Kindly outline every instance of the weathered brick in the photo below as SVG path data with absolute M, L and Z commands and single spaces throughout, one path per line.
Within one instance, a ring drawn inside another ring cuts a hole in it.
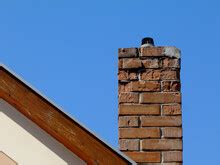
M 118 50 L 118 54 L 119 58 L 128 57 L 137 57 L 138 55 L 138 49 L 136 48 L 119 48 Z
M 118 84 L 118 93 L 125 92 L 125 85 L 124 84 L 120 84 L 119 86 Z
M 138 78 L 138 74 L 134 72 L 130 72 L 129 75 L 129 80 L 137 80 Z
M 140 141 L 137 139 L 121 139 L 120 141 L 119 139 L 120 150 L 125 151 L 127 150 L 132 151 L 138 151 L 140 148 L 140 143 L 139 145 Z
M 141 141 L 142 150 L 182 150 L 182 140 L 176 139 L 145 139 Z
M 181 86 L 180 88 L 180 82 L 178 81 L 163 81 L 162 84 L 162 91 L 169 92 L 173 92 L 180 91 Z
M 130 69 L 141 68 L 142 66 L 141 60 L 136 58 L 125 58 L 127 59 L 123 59 L 123 64 L 122 68 L 125 69 Z
M 160 129 L 158 128 L 120 128 L 119 131 L 119 138 L 159 138 L 160 136 Z
M 163 71 L 161 73 L 161 80 L 179 80 L 179 71 L 167 70 Z
M 140 48 L 140 56 L 145 57 L 154 57 L 163 56 L 163 47 L 146 47 L 144 48 Z
M 162 137 L 167 138 L 181 138 L 182 136 L 182 128 L 180 127 L 163 127 L 165 128 L 161 128 L 162 132 Z
M 141 126 L 165 126 L 163 127 L 168 126 L 181 126 L 182 124 L 182 120 L 181 116 L 143 116 L 140 118 L 141 122 Z
M 119 119 L 119 127 L 138 127 L 139 125 L 139 118 L 136 116 L 120 116 Z
M 140 96 L 140 102 L 143 103 L 180 103 L 181 101 L 181 97 L 180 93 L 141 93 Z
M 124 71 L 119 71 L 118 74 L 118 80 L 128 80 L 129 79 L 129 75 L 128 72 Z
M 151 81 L 147 82 L 143 81 L 131 81 L 133 82 L 125 81 L 120 81 L 119 84 L 119 90 L 120 94 L 122 92 L 145 92 L 160 91 L 160 83 L 158 82 Z
M 133 81 L 135 82 L 131 82 L 131 91 L 158 91 L 162 90 L 160 88 L 160 84 L 159 82 L 149 81 L 148 82 L 144 81 Z
M 163 60 L 163 67 L 166 68 L 180 68 L 180 59 L 167 58 Z
M 162 114 L 165 115 L 181 115 L 182 114 L 181 109 L 181 105 L 179 104 L 176 104 L 172 105 L 163 105 L 162 108 Z
M 166 151 L 168 152 L 164 152 L 162 153 L 163 161 L 166 162 L 182 162 L 182 152 L 180 151 Z
M 141 79 L 144 80 L 179 80 L 179 73 L 177 71 L 171 70 L 155 70 L 149 69 L 147 70 L 141 74 Z
M 126 155 L 135 161 L 139 163 L 142 162 L 160 162 L 161 160 L 161 153 L 159 152 L 139 152 L 133 151 L 135 152 L 124 152 Z
M 144 80 L 160 80 L 161 78 L 161 70 L 146 70 L 145 72 L 141 73 L 141 79 Z
M 142 60 L 142 63 L 145 68 L 159 68 L 159 60 L 157 59 L 145 59 L 147 60 Z
M 118 89 L 120 93 L 125 92 L 130 92 L 131 91 L 130 88 L 130 83 L 125 82 L 121 83 L 123 82 L 120 82 L 118 88 Z
M 121 69 L 122 69 L 123 64 L 123 60 L 121 59 L 119 59 L 118 62 L 118 68 Z
M 119 105 L 119 115 L 159 115 L 160 113 L 160 105 L 152 104 L 148 105 Z
M 139 101 L 139 94 L 137 93 L 121 93 L 119 96 L 119 103 L 138 103 Z
M 125 70 L 120 70 L 118 73 L 118 80 L 121 81 L 122 81 L 137 80 L 138 78 L 138 77 L 137 73 L 133 72 L 123 71 Z

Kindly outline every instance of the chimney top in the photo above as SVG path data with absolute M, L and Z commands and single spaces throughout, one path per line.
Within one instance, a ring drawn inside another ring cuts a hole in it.
M 153 47 L 154 46 L 154 42 L 153 38 L 147 37 L 146 37 L 142 39 L 142 42 L 141 47 Z

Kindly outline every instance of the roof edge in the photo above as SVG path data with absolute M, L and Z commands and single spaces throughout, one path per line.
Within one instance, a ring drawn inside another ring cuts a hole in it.
M 109 144 L 92 131 L 83 124 L 76 119 L 72 116 L 67 113 L 63 108 L 59 106 L 50 99 L 44 95 L 34 87 L 27 82 L 17 74 L 2 63 L 0 63 L 0 68 L 2 68 L 4 69 L 15 77 L 24 84 L 35 92 L 41 97 L 47 101 L 62 112 L 63 113 L 71 119 L 78 124 L 89 133 L 92 135 L 100 141 L 114 152 L 129 162 L 134 165 L 138 164 L 137 163 L 120 151 L 114 148 Z

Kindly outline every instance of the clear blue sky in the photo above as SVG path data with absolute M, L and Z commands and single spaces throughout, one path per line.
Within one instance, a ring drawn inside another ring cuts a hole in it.
M 220 55 L 219 51 L 220 37 L 220 2 L 216 0 L 209 1 L 199 0 L 192 1 L 188 0 L 183 1 L 173 0 L 166 1 L 162 0 L 149 1 L 145 0 L 112 0 L 108 1 L 98 0 L 89 1 L 57 0 L 9 0 L 0 2 L 0 61 L 6 65 L 44 94 L 59 105 L 110 144 L 117 148 L 117 51 L 119 47 L 138 47 L 142 37 L 149 36 L 154 37 L 156 45 L 174 45 L 182 50 L 182 68 L 183 116 L 184 140 L 184 164 L 189 165 L 196 165 L 219 164 L 220 132 L 220 109 L 219 105 L 220 99 L 220 68 Z

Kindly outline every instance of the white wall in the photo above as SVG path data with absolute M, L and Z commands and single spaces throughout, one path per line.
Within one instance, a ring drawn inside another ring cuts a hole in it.
M 0 130 L 1 134 L 0 139 L 0 150 L 6 154 L 20 165 L 84 165 L 87 164 L 57 141 L 31 121 L 24 116 L 18 111 L 13 107 L 6 102 L 0 98 Z

